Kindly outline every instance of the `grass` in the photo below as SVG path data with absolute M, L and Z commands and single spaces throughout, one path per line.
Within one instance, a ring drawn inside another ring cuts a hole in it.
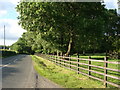
M 120 72 L 117 72 L 109 70 L 108 69 L 107 74 L 112 76 L 119 77 L 120 79 Z M 115 69 L 119 69 L 120 71 L 120 68 L 118 64 L 114 64 L 108 63 L 108 68 Z M 119 84 L 120 86 L 120 81 L 119 80 L 108 77 L 108 80 L 107 81 L 117 84 Z M 102 62 L 97 62 L 91 61 L 91 63 L 92 65 L 104 67 L 104 63 Z M 98 71 L 96 72 L 104 73 L 104 69 L 93 67 L 91 67 L 91 70 Z M 96 55 L 92 56 L 92 60 L 93 59 L 101 60 L 104 59 L 105 56 L 99 56 Z M 91 75 L 99 78 L 104 79 L 104 76 L 96 73 L 91 72 Z M 114 62 L 119 61 L 120 61 L 120 59 L 108 59 L 108 61 Z M 81 60 L 78 62 L 88 64 L 88 61 L 84 60 Z M 88 69 L 88 66 L 84 65 L 80 65 L 80 67 L 87 69 Z M 80 71 L 86 73 L 87 75 L 88 71 L 80 69 Z M 114 88 L 114 86 L 108 84 L 108 88 Z M 80 58 L 88 58 L 88 56 L 80 56 Z M 77 60 L 75 59 L 71 59 L 71 61 L 73 61 L 77 62 Z M 76 67 L 72 67 L 72 69 L 77 70 L 77 68 Z M 77 67 L 77 64 L 71 63 L 72 65 L 76 65 Z M 74 55 L 72 56 L 70 57 L 78 57 Z M 70 66 L 66 65 L 64 66 L 68 67 Z M 69 62 L 65 62 L 67 61 L 64 62 L 69 64 Z M 102 59 L 100 58 L 103 57 Z M 65 61 L 60 61 L 63 62 Z M 54 57 L 53 55 L 52 57 Z M 64 65 L 63 63 L 62 65 Z
M 90 55 L 92 59 L 103 60 L 105 59 L 103 58 L 107 55 L 104 53 L 97 53 L 93 54 L 88 54 L 84 55 L 80 54 L 79 56 L 79 58 L 83 58 L 88 59 L 88 58 Z M 108 59 L 108 61 L 120 61 L 120 59 Z M 73 57 L 78 57 L 75 53 L 74 55 L 70 56 Z
M 91 79 L 87 77 L 80 74 L 76 74 L 76 72 L 66 69 L 56 65 L 53 63 L 47 60 L 37 56 L 33 55 L 32 54 L 32 59 L 34 63 L 34 67 L 39 74 L 47 78 L 60 85 L 63 87 L 68 88 L 104 88 L 103 84 L 102 82 L 98 82 Z
M 120 73 L 118 72 L 108 70 L 108 75 L 110 75 L 115 76 L 120 78 Z M 120 71 L 120 68 L 118 64 L 114 64 L 108 63 L 108 68 L 115 69 L 119 69 Z M 93 62 L 92 60 L 91 64 L 94 65 L 104 67 L 104 63 L 102 62 Z M 111 78 L 108 77 L 108 81 L 115 83 L 120 85 L 120 81 L 115 79 Z M 91 67 L 92 70 L 99 72 L 104 73 L 104 70 L 99 68 Z M 105 76 L 101 75 L 95 73 L 91 73 L 93 77 L 94 76 L 102 79 L 104 79 L 104 77 Z M 99 59 L 102 60 L 101 58 L 105 59 L 103 58 L 106 56 L 98 56 L 94 55 L 96 56 L 90 56 L 93 58 L 98 58 L 99 61 Z M 112 61 L 112 62 L 116 61 L 120 61 L 120 59 L 112 59 L 114 60 L 108 59 L 108 61 Z M 88 61 L 82 60 L 80 60 L 80 63 L 83 63 L 88 64 Z M 85 65 L 80 65 L 80 67 L 82 67 L 86 69 L 89 67 Z M 88 56 L 80 56 L 80 58 L 88 58 Z M 88 71 L 82 70 L 80 70 L 81 72 L 88 73 Z M 77 63 L 77 60 L 73 59 L 70 60 L 72 61 L 76 61 Z M 109 88 L 110 86 L 110 88 L 115 86 L 108 85 Z M 74 55 L 72 56 L 70 57 L 78 57 Z M 78 69 L 73 67 L 73 69 L 77 70 Z M 77 64 L 73 64 L 72 62 L 72 65 L 76 65 L 77 67 Z

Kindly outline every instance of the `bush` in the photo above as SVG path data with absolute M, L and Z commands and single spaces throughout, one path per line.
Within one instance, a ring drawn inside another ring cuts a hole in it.
M 17 53 L 17 52 L 13 50 L 4 49 L 0 49 L 0 52 L 2 52 L 2 57 L 6 57 L 10 56 L 18 54 Z

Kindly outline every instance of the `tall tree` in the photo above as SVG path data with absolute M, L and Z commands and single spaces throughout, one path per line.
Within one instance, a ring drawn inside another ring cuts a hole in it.
M 106 43 L 105 47 L 106 45 L 107 49 L 106 47 L 107 53 L 109 53 L 109 55 L 113 58 L 118 58 L 119 57 L 120 59 L 120 54 L 119 56 L 120 52 L 120 46 L 119 48 L 120 42 L 120 15 L 119 17 L 116 10 L 108 10 L 107 14 L 108 12 L 108 19 L 107 17 L 108 21 L 106 27 L 105 40 L 106 40 L 105 44 Z
M 40 35 L 42 39 L 43 39 L 50 45 L 52 49 L 56 51 L 57 50 L 64 52 L 67 57 L 73 49 L 80 46 L 84 51 L 85 49 L 86 48 L 95 48 L 93 47 L 98 45 L 95 43 L 97 43 L 104 32 L 104 29 L 106 10 L 104 7 L 105 6 L 100 3 L 102 2 L 90 3 L 83 3 L 69 2 L 65 3 L 46 2 L 42 3 L 42 2 L 37 3 L 35 2 L 22 2 L 17 6 L 17 10 L 20 14 L 19 18 L 21 26 L 29 32 L 39 32 Z

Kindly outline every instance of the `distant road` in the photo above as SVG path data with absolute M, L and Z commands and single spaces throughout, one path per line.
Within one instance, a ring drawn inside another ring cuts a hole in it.
M 27 55 L 18 55 L 10 57 L 9 57 L 2 60 L 2 62 L 3 66 L 1 67 L 0 68 L 1 70 L 2 68 L 2 88 L 60 88 L 60 86 L 43 77 L 38 75 L 35 71 L 33 67 L 33 62 L 32 64 L 31 56 Z

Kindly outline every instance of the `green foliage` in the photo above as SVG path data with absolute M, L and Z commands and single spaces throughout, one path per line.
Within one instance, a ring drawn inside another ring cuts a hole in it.
M 2 58 L 3 58 L 15 55 L 17 54 L 17 52 L 13 50 L 1 49 L 0 48 L 0 52 L 2 52 Z
M 117 15 L 116 10 L 109 10 L 105 9 L 105 6 L 100 2 L 92 3 L 88 2 L 86 3 L 66 2 L 68 3 L 62 2 L 58 3 L 52 2 L 21 2 L 17 5 L 16 9 L 20 14 L 18 18 L 19 20 L 19 24 L 27 31 L 22 37 L 23 41 L 19 40 L 18 42 L 22 41 L 22 45 L 17 45 L 16 48 L 20 48 L 21 53 L 23 49 L 25 54 L 26 53 L 30 50 L 33 54 L 34 52 L 47 53 L 52 53 L 61 52 L 65 54 L 66 55 L 70 54 L 83 52 L 90 51 L 94 52 L 97 51 L 104 52 L 108 52 L 111 50 L 119 51 L 119 37 L 120 31 L 119 33 L 120 25 L 120 17 Z M 29 48 L 30 49 L 26 51 L 25 48 Z
M 103 41 L 104 41 L 103 44 L 104 42 L 103 46 L 104 45 L 103 47 L 108 51 L 110 57 L 116 59 L 120 58 L 120 54 L 119 56 L 120 52 L 119 54 L 120 49 L 119 45 L 120 47 L 120 16 L 117 15 L 116 10 L 109 10 L 108 15 L 109 13 L 108 18 L 107 25 L 105 34 L 106 34 Z M 111 55 L 112 53 L 112 57 Z
M 31 45 L 30 47 L 28 43 L 27 45 L 27 39 L 25 37 L 25 32 L 22 36 L 22 38 L 18 38 L 20 39 L 15 43 L 12 45 L 11 44 L 11 49 L 14 50 L 15 50 L 19 53 L 22 53 L 33 54 L 34 51 L 31 50 Z
M 97 46 L 94 39 L 95 37 L 96 39 L 96 40 L 102 35 L 103 31 L 102 25 L 104 24 L 104 19 L 102 15 L 103 15 L 106 9 L 104 7 L 100 2 L 96 3 L 55 3 L 50 2 L 42 3 L 26 3 L 22 2 L 17 6 L 17 10 L 20 14 L 19 19 L 20 19 L 20 23 L 24 29 L 26 29 L 28 32 L 31 31 L 40 33 L 41 37 L 52 47 L 52 50 L 57 50 L 61 51 L 65 53 L 69 49 L 70 49 L 70 51 L 72 46 L 72 51 L 74 47 L 75 49 L 77 44 L 78 45 L 81 44 L 83 47 L 80 48 L 87 49 L 86 48 L 87 46 L 84 48 L 83 48 L 86 44 L 87 45 L 90 46 L 87 48 L 92 48 L 91 44 L 95 43 L 95 46 Z M 79 38 L 81 38 L 82 36 L 82 40 L 85 40 L 86 40 L 85 45 L 84 45 L 84 41 L 81 41 L 81 43 L 78 43 L 79 42 Z M 70 39 L 71 38 L 72 45 L 68 49 Z M 73 47 L 73 43 L 75 43 L 74 45 Z M 87 38 L 88 40 L 85 39 Z M 89 6 L 89 10 L 88 8 Z M 99 31 L 99 35 L 98 33 Z M 95 42 L 93 42 L 94 40 Z M 68 53 L 70 53 L 69 51 Z

